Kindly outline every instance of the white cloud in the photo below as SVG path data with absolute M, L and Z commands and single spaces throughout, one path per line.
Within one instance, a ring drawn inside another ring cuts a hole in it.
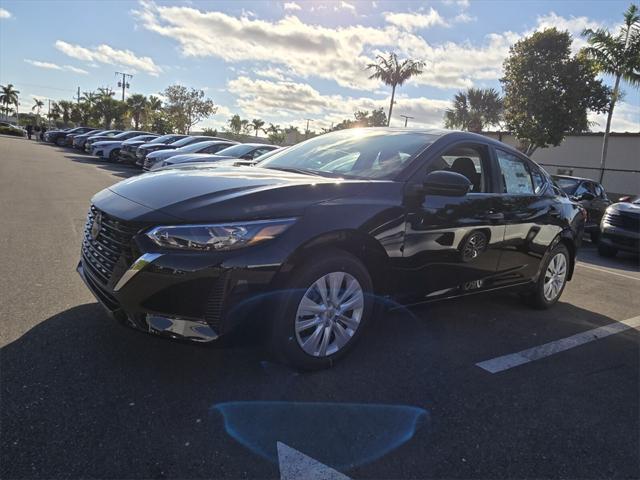
M 334 10 L 336 11 L 341 9 L 349 11 L 351 13 L 355 14 L 357 13 L 356 8 L 354 5 L 349 3 L 342 0 L 339 3 L 334 6 Z
M 0 19 L 7 19 L 12 17 L 12 14 L 7 10 L 3 8 L 0 8 Z
M 253 72 L 254 74 L 262 77 L 269 78 L 277 80 L 289 80 L 286 75 L 286 72 L 281 69 L 277 68 L 270 67 L 268 68 L 256 70 Z
M 227 82 L 228 91 L 238 98 L 237 104 L 245 116 L 259 116 L 271 121 L 281 122 L 288 119 L 292 122 L 301 121 L 305 118 L 314 118 L 314 128 L 328 127 L 332 123 L 338 123 L 346 118 L 353 119 L 353 113 L 357 110 L 372 110 L 382 107 L 387 112 L 389 98 L 354 97 L 341 95 L 324 95 L 308 84 L 292 82 L 276 82 L 265 80 L 254 80 L 242 76 Z M 414 124 L 420 126 L 441 127 L 444 111 L 449 105 L 449 101 L 431 99 L 423 97 L 411 98 L 399 94 L 394 105 L 395 114 L 392 123 L 400 124 L 396 116 L 402 113 L 415 117 Z
M 385 12 L 384 15 L 385 21 L 396 26 L 408 31 L 412 31 L 438 25 L 441 26 L 447 26 L 447 23 L 435 9 L 430 8 L 428 13 L 405 13 Z
M 294 2 L 286 2 L 288 3 L 284 3 L 283 7 L 285 11 L 292 11 L 301 10 L 302 8 L 300 5 Z
M 453 20 L 454 23 L 469 23 L 475 21 L 477 21 L 477 17 L 471 16 L 464 12 L 462 12 L 454 17 Z
M 640 132 L 640 105 L 636 105 L 626 102 L 619 102 L 615 107 L 612 118 L 611 131 L 616 132 Z M 606 114 L 596 114 L 590 111 L 589 116 L 589 121 L 595 123 L 591 126 L 591 130 L 595 132 L 604 132 L 606 124 Z
M 554 27 L 561 31 L 568 31 L 572 36 L 574 40 L 572 46 L 574 53 L 586 45 L 586 41 L 581 34 L 584 29 L 597 29 L 605 26 L 604 24 L 590 19 L 584 16 L 567 18 L 557 15 L 554 11 L 548 14 L 537 17 L 537 24 L 535 30 L 542 30 Z M 525 35 L 532 33 L 533 32 L 526 32 Z
M 98 62 L 111 65 L 117 65 L 130 68 L 134 74 L 137 71 L 142 71 L 151 75 L 156 76 L 162 71 L 160 67 L 156 65 L 150 57 L 139 57 L 129 50 L 123 50 L 115 49 L 108 45 L 103 44 L 96 47 L 88 48 L 58 40 L 55 43 L 55 47 L 63 53 L 73 58 L 90 62 Z
M 69 65 L 64 65 L 62 66 L 54 63 L 28 59 L 25 59 L 24 61 L 36 67 L 40 68 L 56 70 L 65 70 L 80 74 L 86 74 L 90 73 L 85 70 Z

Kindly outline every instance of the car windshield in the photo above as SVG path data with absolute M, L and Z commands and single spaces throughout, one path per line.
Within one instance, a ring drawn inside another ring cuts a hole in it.
M 261 163 L 261 167 L 285 170 L 368 179 L 391 179 L 399 172 L 421 151 L 434 141 L 436 136 L 418 132 L 371 129 L 349 129 L 319 136 L 275 154 L 270 158 Z
M 580 183 L 580 181 L 576 179 L 567 178 L 559 177 L 553 177 L 556 183 L 565 193 L 569 195 L 573 195 Z
M 188 145 L 182 147 L 176 150 L 182 153 L 191 153 L 200 151 L 200 150 L 218 142 L 216 141 L 201 141 L 203 142 L 198 142 Z
M 254 145 L 242 144 L 230 146 L 224 149 L 217 152 L 216 155 L 235 157 L 240 157 L 248 153 L 257 147 Z
M 196 137 L 188 136 L 172 143 L 170 144 L 178 148 L 195 143 L 208 140 L 212 140 L 214 139 L 204 137 L 204 138 L 200 137 Z
M 161 144 L 166 144 L 174 142 L 182 138 L 184 137 L 182 137 L 177 135 L 167 134 L 169 135 L 165 135 L 152 139 L 154 140 L 148 143 Z

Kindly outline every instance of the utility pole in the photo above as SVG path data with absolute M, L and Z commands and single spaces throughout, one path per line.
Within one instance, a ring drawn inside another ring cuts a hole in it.
M 78 85 L 77 90 L 77 102 L 79 105 L 80 101 L 80 88 Z
M 404 126 L 405 128 L 407 127 L 408 119 L 414 119 L 414 117 L 405 115 L 399 115 L 404 118 L 405 118 L 405 122 Z
M 125 90 L 130 88 L 130 84 L 129 84 L 126 79 L 128 78 L 130 79 L 134 76 L 131 74 L 120 72 L 115 72 L 116 75 L 122 75 L 122 80 L 118 82 L 118 87 L 122 87 L 122 100 L 124 103 L 125 99 Z
M 48 101 L 48 112 L 47 116 L 48 120 L 48 125 L 50 128 L 51 124 L 51 114 L 50 116 L 51 110 L 51 99 L 47 99 Z
M 306 121 L 307 122 L 306 125 L 305 136 L 308 136 L 309 132 L 309 123 L 313 121 L 312 119 L 307 118 Z

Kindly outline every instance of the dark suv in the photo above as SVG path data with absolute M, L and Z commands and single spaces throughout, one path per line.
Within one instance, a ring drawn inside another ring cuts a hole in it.
M 548 307 L 556 303 L 571 276 L 584 224 L 583 209 L 555 187 L 546 173 L 526 156 L 504 144 L 476 134 L 433 130 L 373 128 L 345 130 L 322 135 L 281 151 L 256 166 L 197 166 L 168 169 L 125 180 L 95 195 L 87 219 L 78 271 L 94 295 L 116 318 L 129 325 L 155 334 L 207 343 L 233 330 L 245 320 L 262 323 L 272 352 L 281 360 L 302 370 L 328 367 L 350 349 L 372 316 L 376 296 L 392 295 L 404 302 L 427 301 L 514 286 L 535 306 Z
M 608 198 L 604 188 L 601 184 L 592 179 L 562 175 L 553 175 L 552 177 L 560 188 L 575 201 L 581 204 L 585 209 L 587 213 L 585 228 L 585 232 L 589 234 L 592 242 L 597 244 L 600 234 L 600 224 L 603 216 L 606 210 L 612 202 Z

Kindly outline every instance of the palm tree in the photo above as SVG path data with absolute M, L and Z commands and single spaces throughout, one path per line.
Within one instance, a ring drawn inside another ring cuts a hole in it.
M 606 29 L 600 28 L 595 30 L 585 29 L 582 33 L 587 39 L 588 45 L 584 50 L 587 56 L 593 59 L 600 72 L 614 76 L 615 80 L 608 111 L 602 149 L 600 172 L 600 182 L 602 182 L 606 160 L 611 122 L 615 105 L 620 95 L 620 81 L 624 80 L 634 87 L 640 87 L 640 17 L 637 5 L 631 4 L 624 14 L 624 23 L 617 34 L 613 34 Z
M 412 77 L 421 74 L 425 65 L 425 62 L 409 59 L 399 62 L 396 54 L 392 52 L 386 57 L 377 54 L 377 63 L 369 64 L 366 68 L 374 71 L 368 78 L 381 80 L 383 83 L 392 87 L 392 91 L 388 116 L 387 121 L 387 126 L 389 126 L 391 118 L 395 95 L 396 88 Z
M 70 120 L 71 114 L 75 104 L 72 101 L 62 100 L 56 103 L 63 122 L 66 126 Z
M 459 129 L 479 133 L 486 127 L 492 125 L 498 125 L 501 120 L 503 108 L 503 102 L 498 92 L 492 88 L 482 89 L 474 88 L 470 88 L 465 91 L 461 91 L 456 94 L 454 98 L 452 108 L 446 110 L 445 115 L 445 128 Z
M 32 111 L 36 110 L 36 116 L 39 120 L 40 114 L 40 109 L 44 107 L 44 103 L 42 100 L 38 99 L 34 99 L 34 104 L 32 108 Z
M 263 120 L 259 119 L 253 119 L 251 123 L 251 127 L 255 130 L 255 134 L 256 138 L 258 136 L 258 132 L 265 124 L 265 122 Z
M 0 104 L 4 105 L 4 110 L 8 118 L 9 105 L 15 104 L 17 110 L 18 104 L 18 97 L 19 91 L 15 90 L 13 84 L 7 84 L 6 86 L 0 85 Z
M 126 103 L 131 113 L 132 117 L 134 121 L 134 127 L 136 130 L 139 128 L 140 122 L 142 116 L 146 111 L 149 104 L 146 96 L 141 94 L 134 94 L 127 98 Z
M 154 95 L 150 95 L 148 98 L 148 107 L 150 111 L 156 111 L 161 109 L 162 107 L 162 100 Z

